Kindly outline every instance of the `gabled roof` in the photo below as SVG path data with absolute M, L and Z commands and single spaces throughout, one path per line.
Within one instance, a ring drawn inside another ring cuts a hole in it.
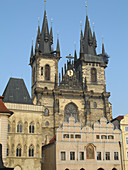
M 27 89 L 23 79 L 11 78 L 10 78 L 8 83 L 5 89 L 3 94 L 4 98 L 3 102 L 4 100 L 4 102 L 13 103 L 28 104 L 33 104 Z
M 4 106 L 3 98 L 5 97 L 1 96 L 0 97 L 0 113 L 8 113 L 13 114 L 13 112 L 7 109 L 5 105 Z
M 125 117 L 123 116 L 119 116 L 110 121 L 112 122 L 116 120 L 120 121 Z

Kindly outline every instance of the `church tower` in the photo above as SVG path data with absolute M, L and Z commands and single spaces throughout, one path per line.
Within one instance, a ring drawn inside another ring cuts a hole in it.
M 40 100 L 43 93 L 44 92 L 49 91 L 49 92 L 53 90 L 58 83 L 58 62 L 60 58 L 60 53 L 59 42 L 59 38 L 57 41 L 57 49 L 55 52 L 52 48 L 53 40 L 52 25 L 49 33 L 49 29 L 48 24 L 46 11 L 45 9 L 44 14 L 43 23 L 41 31 L 39 25 L 38 26 L 38 31 L 36 41 L 35 49 L 35 53 L 33 53 L 33 43 L 32 45 L 30 61 L 30 64 L 32 68 L 32 98 L 34 103 L 38 105 L 42 104 Z
M 111 105 L 109 102 L 110 93 L 106 92 L 105 72 L 108 62 L 108 56 L 105 52 L 104 44 L 102 44 L 102 54 L 97 54 L 96 50 L 97 44 L 95 32 L 94 30 L 92 35 L 92 33 L 87 13 L 86 18 L 84 34 L 81 29 L 80 42 L 80 54 L 77 58 L 77 54 L 76 49 L 73 57 L 70 53 L 67 57 L 67 62 L 62 69 L 61 73 L 58 74 L 58 63 L 60 59 L 60 52 L 59 39 L 57 39 L 57 47 L 55 52 L 52 48 L 53 40 L 52 26 L 49 33 L 49 30 L 46 11 L 45 9 L 44 14 L 43 23 L 41 31 L 38 25 L 38 30 L 35 48 L 35 52 L 33 52 L 33 44 L 31 51 L 30 64 L 32 68 L 32 97 L 34 105 L 41 105 L 45 108 L 42 114 L 42 125 L 43 133 L 45 141 L 47 141 L 54 136 L 57 128 L 65 121 L 69 121 L 69 117 L 72 116 L 75 118 L 75 121 L 79 121 L 83 126 L 87 125 L 92 126 L 95 121 L 99 120 L 102 116 L 106 117 L 109 122 L 112 118 Z

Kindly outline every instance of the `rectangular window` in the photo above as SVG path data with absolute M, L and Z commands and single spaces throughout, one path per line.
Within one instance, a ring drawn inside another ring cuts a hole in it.
M 101 160 L 101 152 L 97 152 L 97 160 Z
M 128 132 L 128 127 L 125 127 L 125 132 Z
M 119 156 L 118 152 L 114 152 L 114 160 L 119 160 Z
M 81 135 L 75 135 L 75 138 L 81 138 Z
M 66 153 L 65 152 L 61 152 L 61 160 L 64 161 L 66 160 Z
M 106 135 L 102 135 L 101 138 L 102 139 L 107 139 L 107 136 Z
M 74 135 L 72 133 L 70 137 L 73 138 L 74 138 Z
M 100 136 L 98 135 L 96 135 L 96 139 L 100 139 Z
M 126 137 L 126 143 L 128 146 L 128 137 Z
M 70 152 L 70 160 L 75 160 L 75 152 Z
M 128 150 L 127 152 L 127 161 L 128 159 Z
M 69 138 L 69 134 L 65 134 L 64 133 L 63 138 Z
M 43 67 L 41 67 L 41 76 L 43 76 Z
M 80 152 L 80 160 L 84 160 L 84 152 Z
M 110 160 L 110 152 L 106 152 L 105 154 L 105 158 L 106 160 Z

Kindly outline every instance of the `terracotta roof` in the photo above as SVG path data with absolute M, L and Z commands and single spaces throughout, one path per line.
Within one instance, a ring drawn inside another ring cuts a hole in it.
M 49 142 L 49 144 L 54 143 L 56 140 L 56 134 Z
M 123 116 L 119 116 L 114 119 L 121 120 L 125 117 Z
M 5 105 L 4 106 L 3 98 L 5 97 L 1 96 L 0 97 L 0 113 L 9 113 L 13 114 L 13 112 L 7 109 Z

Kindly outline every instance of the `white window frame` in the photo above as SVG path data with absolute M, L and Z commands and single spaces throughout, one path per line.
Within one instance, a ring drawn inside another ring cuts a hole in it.
M 120 160 L 119 157 L 119 152 L 118 151 L 114 151 L 113 154 L 113 160 L 115 161 L 119 161 Z M 117 152 L 118 154 L 118 160 L 114 159 L 114 153 Z
M 82 161 L 86 160 L 85 159 L 85 152 L 83 151 L 79 151 L 79 160 Z M 80 158 L 80 153 L 83 152 L 84 154 L 84 159 L 82 160 Z
M 63 151 L 60 151 L 60 161 L 66 161 L 67 159 L 66 155 L 67 157 L 66 151 L 62 150 Z M 65 153 L 65 160 L 62 160 L 61 157 L 61 152 L 66 152 Z
M 112 160 L 111 159 L 111 152 L 110 151 L 106 151 L 105 154 L 105 160 L 108 161 Z M 110 154 L 110 159 L 108 160 L 106 158 L 106 153 L 109 152 Z
M 100 151 L 96 151 L 96 160 L 98 161 L 102 161 L 102 152 Z M 98 160 L 97 157 L 97 153 L 100 152 L 101 154 L 101 160 Z
M 69 160 L 71 161 L 75 161 L 76 159 L 76 152 L 72 150 L 70 151 L 69 152 Z M 70 154 L 71 152 L 75 152 L 75 159 L 73 160 L 70 159 Z

